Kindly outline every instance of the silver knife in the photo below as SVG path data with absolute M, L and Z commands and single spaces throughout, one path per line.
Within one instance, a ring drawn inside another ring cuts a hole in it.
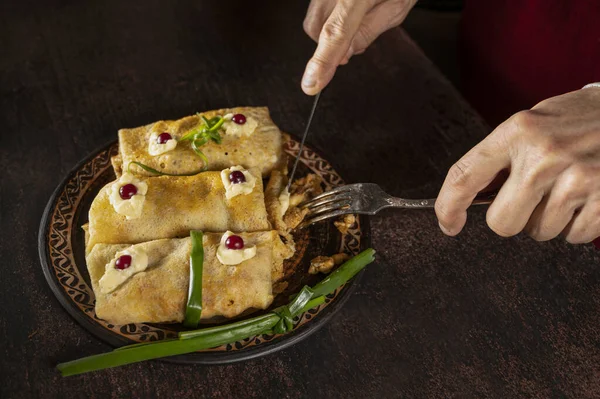
M 311 123 L 318 103 L 321 92 L 319 91 L 315 96 L 311 112 L 308 119 L 303 136 L 301 140 L 299 150 L 293 165 L 292 172 L 291 172 L 287 186 L 287 192 L 289 192 L 290 188 L 292 182 L 297 168 L 298 162 L 302 153 L 305 141 L 308 134 Z

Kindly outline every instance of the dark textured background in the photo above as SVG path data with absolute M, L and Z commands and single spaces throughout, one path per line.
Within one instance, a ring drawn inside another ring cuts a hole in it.
M 100 145 L 115 138 L 117 129 L 231 105 L 268 105 L 277 123 L 286 131 L 301 132 L 312 101 L 298 90 L 303 67 L 315 45 L 301 31 L 305 2 L 216 2 L 183 0 L 134 2 L 124 1 L 21 1 L 0 3 L 0 215 L 2 227 L 0 231 L 0 397 L 261 397 L 518 397 L 600 397 L 600 257 L 591 246 L 571 246 L 560 240 L 540 244 L 522 236 L 510 239 L 497 238 L 485 227 L 484 208 L 472 211 L 466 230 L 457 238 L 446 238 L 439 232 L 433 211 L 389 211 L 372 219 L 373 241 L 380 260 L 369 268 L 353 297 L 331 323 L 306 341 L 271 356 L 234 365 L 216 367 L 182 366 L 151 362 L 64 379 L 54 370 L 55 363 L 110 349 L 76 324 L 59 305 L 44 280 L 37 256 L 37 230 L 44 205 L 56 185 L 78 161 Z M 373 181 L 397 195 L 434 195 L 449 165 L 489 130 L 400 29 L 386 33 L 368 52 L 341 69 L 330 88 L 323 94 L 309 143 L 322 151 L 348 182 Z

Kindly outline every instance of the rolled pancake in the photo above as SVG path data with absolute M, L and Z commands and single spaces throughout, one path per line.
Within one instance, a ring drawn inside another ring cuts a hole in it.
M 114 244 L 133 244 L 163 238 L 187 237 L 190 230 L 200 230 L 212 232 L 232 231 L 239 232 L 265 231 L 271 229 L 267 217 L 264 200 L 262 179 L 257 177 L 254 189 L 251 193 L 226 199 L 220 172 L 204 172 L 193 176 L 183 177 L 162 176 L 145 178 L 148 187 L 140 218 L 130 219 L 116 212 L 109 199 L 111 189 L 113 182 L 102 188 L 92 203 L 89 212 L 88 241 L 86 247 L 88 253 L 96 243 Z M 255 170 L 249 170 L 253 175 L 258 176 L 259 172 Z
M 123 172 L 122 167 L 122 160 L 120 155 L 116 155 L 112 157 L 111 158 L 111 164 L 113 167 L 114 172 L 117 178 L 121 176 Z M 132 169 L 136 169 L 134 166 Z
M 99 281 L 105 273 L 105 265 L 112 260 L 117 252 L 129 247 L 129 245 L 119 245 L 97 244 L 86 258 L 93 289 L 96 297 L 95 310 L 98 317 L 114 324 L 122 324 L 146 322 L 162 323 L 183 321 L 187 301 L 189 281 L 189 260 L 191 249 L 191 238 L 164 239 L 147 242 L 135 245 L 144 249 L 148 256 L 148 265 L 147 269 L 132 276 L 120 286 L 110 293 L 104 295 L 99 288 Z M 282 271 L 285 249 L 275 230 L 266 232 L 246 233 L 239 234 L 244 240 L 247 246 L 256 245 L 257 249 L 256 256 L 235 266 L 227 266 L 220 263 L 215 255 L 222 233 L 204 233 L 204 254 L 202 294 L 202 319 L 207 320 L 217 316 L 234 317 L 249 309 L 265 309 L 273 302 L 272 282 Z
M 273 170 L 266 186 L 264 195 L 268 218 L 271 226 L 281 234 L 285 235 L 290 232 L 283 219 L 284 213 L 284 209 L 279 199 L 280 196 L 287 184 L 288 180 L 286 174 L 286 170 Z
M 231 113 L 235 114 L 240 113 L 253 118 L 258 122 L 258 126 L 250 136 L 237 137 L 222 133 L 222 144 L 211 141 L 202 146 L 201 150 L 206 156 L 208 160 L 208 170 L 221 170 L 239 164 L 247 169 L 257 168 L 263 177 L 267 177 L 273 169 L 279 166 L 283 161 L 282 146 L 283 140 L 281 132 L 271 119 L 267 107 L 237 107 L 233 108 L 209 111 L 174 121 L 160 121 L 144 126 L 136 128 L 119 130 L 119 157 L 112 160 L 115 170 L 126 169 L 130 162 L 135 161 L 140 162 L 162 172 L 174 174 L 192 173 L 204 167 L 204 162 L 195 153 L 192 149 L 189 141 L 178 142 L 176 148 L 160 155 L 153 156 L 148 153 L 149 140 L 152 133 L 168 132 L 174 138 L 178 140 L 189 131 L 200 126 L 202 122 L 201 115 L 209 119 L 218 115 L 222 116 Z M 131 172 L 141 176 L 150 176 L 151 174 L 138 167 L 132 167 Z

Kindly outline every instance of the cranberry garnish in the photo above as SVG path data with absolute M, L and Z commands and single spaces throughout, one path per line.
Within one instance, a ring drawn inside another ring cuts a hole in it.
M 157 143 L 160 144 L 164 144 L 168 141 L 172 139 L 172 137 L 169 133 L 165 132 L 158 135 L 157 139 Z
M 127 184 L 125 185 L 120 187 L 119 194 L 120 192 L 120 197 L 124 200 L 128 200 L 132 197 L 137 194 L 137 187 L 133 184 Z
M 236 114 L 232 116 L 232 121 L 237 124 L 242 125 L 246 123 L 246 119 L 245 115 L 241 114 Z
M 235 235 L 231 235 L 226 239 L 225 244 L 226 248 L 233 250 L 237 250 L 245 248 L 244 247 L 244 243 L 243 239 L 239 236 Z
M 247 182 L 244 174 L 242 173 L 244 172 L 239 171 L 235 170 L 237 171 L 232 171 L 229 176 L 229 179 L 231 183 L 236 184 Z
M 132 257 L 129 255 L 121 255 L 115 262 L 115 268 L 121 270 L 126 269 L 130 267 L 132 262 Z

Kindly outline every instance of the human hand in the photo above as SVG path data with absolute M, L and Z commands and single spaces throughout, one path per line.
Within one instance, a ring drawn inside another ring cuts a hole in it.
M 533 238 L 539 241 L 549 240 L 561 234 L 571 243 L 587 243 L 600 236 L 600 88 L 591 87 L 551 98 L 541 102 L 530 110 L 517 113 L 502 124 L 451 167 L 437 199 L 435 208 L 442 232 L 452 236 L 458 234 L 465 225 L 467 215 L 466 211 L 476 194 L 488 186 L 501 171 L 508 170 L 509 175 L 487 212 L 487 224 L 495 233 L 505 237 L 516 235 L 523 230 Z
M 405 18 L 417 0 L 311 0 L 304 22 L 304 31 L 319 44 L 314 54 L 307 64 L 302 81 L 302 88 L 307 95 L 315 95 L 330 82 L 338 66 L 347 63 L 352 56 L 363 53 L 370 44 L 381 34 L 387 30 L 399 25 Z

